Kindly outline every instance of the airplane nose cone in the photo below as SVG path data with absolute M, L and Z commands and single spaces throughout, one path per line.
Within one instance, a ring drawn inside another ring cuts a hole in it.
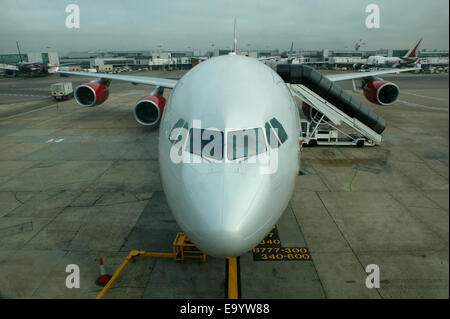
M 255 214 L 264 213 L 257 210 L 262 202 L 258 201 L 258 207 L 255 206 L 255 198 L 261 198 L 264 189 L 264 181 L 261 175 L 253 175 L 252 180 L 244 174 L 231 170 L 224 173 L 218 172 L 191 178 L 191 182 L 185 185 L 188 192 L 191 206 L 189 210 L 191 215 L 189 219 L 183 218 L 184 222 L 189 222 L 185 230 L 188 236 L 196 245 L 200 249 L 209 255 L 217 257 L 225 257 L 238 256 L 253 248 L 260 240 L 260 230 L 268 221 L 264 218 L 256 218 Z

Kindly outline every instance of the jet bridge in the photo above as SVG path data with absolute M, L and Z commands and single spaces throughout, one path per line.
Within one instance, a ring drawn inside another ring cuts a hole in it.
M 305 143 L 309 145 L 339 145 L 372 146 L 379 144 L 382 140 L 382 136 L 371 128 L 356 118 L 348 115 L 339 108 L 329 102 L 302 84 L 287 84 L 292 94 L 303 101 L 309 109 L 309 120 L 303 119 L 301 121 L 302 130 L 300 139 Z

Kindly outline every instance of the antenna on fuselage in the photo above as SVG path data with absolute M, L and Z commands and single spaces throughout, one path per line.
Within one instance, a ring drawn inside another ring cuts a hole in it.
M 234 52 L 236 56 L 238 52 L 236 51 L 238 50 L 237 47 L 237 26 L 236 17 L 234 20 Z
M 229 52 L 229 55 L 237 55 L 237 30 L 236 17 L 234 20 L 234 50 Z
M 229 52 L 228 55 L 237 55 L 238 50 L 237 45 L 237 26 L 236 17 L 234 20 L 234 50 Z

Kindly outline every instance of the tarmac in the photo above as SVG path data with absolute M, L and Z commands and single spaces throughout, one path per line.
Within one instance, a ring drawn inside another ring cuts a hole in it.
M 131 250 L 172 251 L 172 243 L 179 228 L 169 210 L 161 184 L 158 162 L 158 128 L 150 129 L 140 126 L 134 119 L 132 108 L 137 100 L 152 91 L 152 87 L 112 81 L 109 100 L 94 108 L 81 108 L 74 99 L 57 103 L 49 97 L 49 84 L 69 80 L 75 86 L 86 81 L 80 77 L 61 78 L 54 75 L 45 78 L 25 79 L 0 79 L 0 298 L 95 298 L 102 288 L 94 284 L 99 275 L 99 257 L 103 258 L 107 272 L 112 275 Z M 282 247 L 303 247 L 308 249 L 311 260 L 255 261 L 252 251 L 240 257 L 241 298 L 284 298 L 288 299 L 347 298 L 449 298 L 449 100 L 448 75 L 402 74 L 383 77 L 396 82 L 401 88 L 400 100 L 392 106 L 382 107 L 369 103 L 359 91 L 352 93 L 386 119 L 388 124 L 381 145 L 373 147 L 305 147 L 302 152 L 301 167 L 294 194 L 277 227 Z M 176 261 L 141 256 L 129 265 L 104 298 L 225 298 L 225 261 L 208 256 L 205 263 L 195 260 Z M 80 270 L 80 288 L 66 288 L 66 266 L 77 264 Z M 366 288 L 366 266 L 376 264 L 380 271 L 380 288 Z M 184 71 L 153 71 L 133 74 L 179 78 Z M 351 82 L 343 82 L 344 88 L 351 89 Z

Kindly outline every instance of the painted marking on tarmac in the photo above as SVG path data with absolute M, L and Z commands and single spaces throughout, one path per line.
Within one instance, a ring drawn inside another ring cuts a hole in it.
M 401 100 L 397 100 L 397 102 L 403 104 L 407 106 L 411 106 L 424 109 L 434 110 L 438 111 L 449 112 L 449 109 L 447 108 L 442 107 L 430 106 L 423 105 Z
M 252 250 L 253 254 L 253 260 L 256 261 L 306 261 L 311 260 L 310 253 L 306 247 L 282 247 L 277 228 L 274 226 L 271 232 L 261 241 L 259 245 Z
M 27 88 L 26 91 L 39 91 L 46 92 L 50 92 L 50 90 L 46 88 Z M 22 89 L 12 89 L 15 90 L 24 90 Z
M 49 98 L 50 97 L 46 95 L 46 96 L 41 95 L 25 94 L 16 94 L 4 93 L 0 93 L 0 95 L 5 96 L 22 96 L 27 97 L 31 96 L 32 97 Z
M 51 91 L 47 88 L 29 88 L 23 89 L 25 88 L 8 87 L 4 87 L 5 90 L 18 91 L 36 91 L 49 92 Z
M 56 139 L 52 138 L 48 140 L 47 139 L 46 143 L 50 143 L 53 142 L 58 143 L 63 141 L 65 139 L 63 138 L 54 140 Z
M 0 120 L 5 120 L 10 119 L 21 116 L 35 112 L 39 111 L 52 107 L 56 106 L 58 104 L 53 104 L 49 105 L 39 108 L 29 111 L 17 114 L 2 118 L 0 118 Z
M 429 96 L 418 94 L 417 94 L 406 92 L 403 91 L 402 93 L 411 95 L 421 97 L 432 99 L 440 101 L 448 101 L 448 99 L 441 98 Z

